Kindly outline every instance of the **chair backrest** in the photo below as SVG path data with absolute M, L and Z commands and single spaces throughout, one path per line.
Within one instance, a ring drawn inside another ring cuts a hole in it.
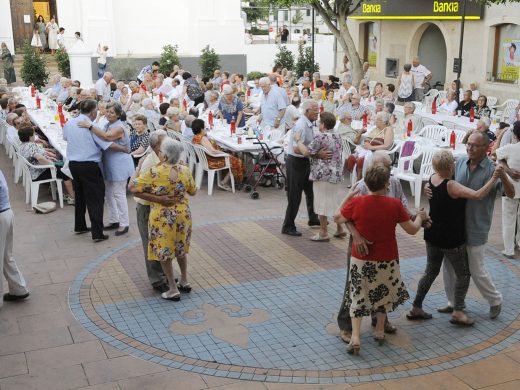
M 423 105 L 421 102 L 417 102 L 415 101 L 413 102 L 415 106 L 415 108 L 414 113 L 419 114 L 421 113 Z
M 368 85 L 370 94 L 373 95 L 375 87 L 377 83 L 377 81 L 371 80 L 373 81 L 369 81 Z
M 437 126 L 439 125 L 438 122 L 431 118 L 426 117 L 422 117 L 421 119 L 422 121 L 423 127 L 433 125 L 433 126 Z
M 442 101 L 446 99 L 447 97 L 447 91 L 442 90 L 444 91 L 439 91 L 436 98 L 437 98 L 437 104 L 440 105 Z
M 407 143 L 414 141 L 406 141 L 401 150 L 398 161 L 396 173 L 413 173 L 413 161 L 421 155 L 422 151 L 420 145 L 416 142 L 414 142 L 411 152 L 408 146 Z
M 497 103 L 498 100 L 497 97 L 491 96 L 487 96 L 487 105 L 489 108 L 493 108 Z
M 439 91 L 437 89 L 433 88 L 432 88 L 423 96 L 428 97 L 429 97 L 433 98 L 438 96 L 439 95 Z
M 503 121 L 507 120 L 515 109 L 519 104 L 519 100 L 515 99 L 507 99 L 504 103 L 505 106 L 501 120 Z
M 203 146 L 194 144 L 189 144 L 193 149 L 195 153 L 198 158 L 200 164 L 202 164 L 202 168 L 205 170 L 209 170 L 206 152 L 206 150 Z
M 456 139 L 456 143 L 458 144 L 462 143 L 465 136 L 466 136 L 467 132 L 466 130 L 454 129 L 456 130 L 452 130 L 455 132 Z M 451 133 L 450 134 L 451 136 Z
M 420 170 L 419 174 L 422 178 L 423 180 L 427 180 L 434 172 L 432 163 L 432 159 L 434 152 L 435 154 L 435 149 L 426 149 L 422 151 L 422 158 Z
M 446 127 L 439 125 L 428 125 L 423 128 L 419 134 L 421 137 L 429 139 L 439 142 L 437 143 L 446 143 L 448 136 L 448 130 Z
M 342 138 L 342 144 L 343 148 L 342 153 L 342 161 L 345 162 L 347 158 L 351 155 L 351 151 L 350 144 L 347 139 Z
M 179 132 L 172 130 L 167 130 L 167 136 L 178 141 L 181 141 L 183 137 L 182 136 Z
M 197 162 L 197 157 L 195 149 L 194 150 L 194 145 L 189 142 L 182 137 L 179 140 L 182 144 L 187 155 L 188 160 L 188 164 L 190 161 L 194 164 L 198 163 Z

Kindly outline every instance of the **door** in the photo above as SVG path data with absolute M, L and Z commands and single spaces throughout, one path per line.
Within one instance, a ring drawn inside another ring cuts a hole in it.
M 424 32 L 419 43 L 418 56 L 420 57 L 421 63 L 432 72 L 433 76 L 432 80 L 430 81 L 432 89 L 436 83 L 440 83 L 444 86 L 446 75 L 447 57 L 447 53 L 445 41 L 443 34 L 437 26 L 433 24 L 431 24 Z
M 10 0 L 11 8 L 11 12 L 13 32 L 14 45 L 16 49 L 23 47 L 25 41 L 30 42 L 32 38 L 34 22 L 35 23 L 34 19 L 33 0 Z

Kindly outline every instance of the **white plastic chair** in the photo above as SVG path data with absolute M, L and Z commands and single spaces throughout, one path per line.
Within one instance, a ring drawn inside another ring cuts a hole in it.
M 410 182 L 411 189 L 413 184 L 412 194 L 415 196 L 415 203 L 414 205 L 417 210 L 420 206 L 420 202 L 422 189 L 422 182 L 428 180 L 433 173 L 432 158 L 435 151 L 434 149 L 424 149 L 420 152 L 416 152 L 414 146 L 414 153 L 409 158 L 407 157 L 400 159 L 399 163 L 409 161 L 408 170 L 400 172 L 396 171 L 395 177 Z M 413 161 L 420 156 L 422 157 L 420 169 L 418 174 L 413 173 Z
M 494 116 L 500 119 L 501 122 L 508 120 L 511 114 L 519 104 L 519 100 L 515 99 L 507 99 L 504 103 L 498 106 L 495 106 L 493 110 L 494 112 Z
M 415 141 L 413 152 L 408 156 L 399 156 L 397 167 L 392 170 L 392 175 L 399 179 L 401 179 L 409 182 L 411 190 L 412 196 L 415 194 L 415 179 L 412 175 L 414 174 L 413 168 L 413 164 L 415 160 L 422 154 L 422 149 L 419 144 Z
M 414 113 L 416 114 L 420 114 L 422 110 L 423 106 L 422 102 L 413 101 L 413 102 L 415 106 L 415 108 Z
M 225 153 L 213 153 L 209 151 L 201 145 L 192 145 L 198 158 L 199 162 L 198 168 L 202 171 L 206 171 L 208 175 L 208 195 L 212 195 L 214 179 L 215 173 L 217 173 L 217 185 L 222 188 L 219 172 L 224 170 L 228 170 L 229 172 L 232 190 L 233 193 L 235 193 L 235 189 L 234 178 L 231 169 L 230 160 L 230 156 Z M 225 161 L 225 166 L 221 168 L 217 169 L 210 169 L 207 160 L 207 156 L 214 157 L 223 157 Z M 197 189 L 200 189 L 202 180 L 202 175 L 198 175 Z
M 497 97 L 491 96 L 487 96 L 487 106 L 492 109 L 493 108 L 495 107 L 498 101 Z
M 443 100 L 445 100 L 447 97 L 447 91 L 442 90 L 444 91 L 439 91 L 437 95 L 437 104 L 439 107 Z
M 0 143 L 3 144 L 4 144 L 6 137 L 8 124 L 7 123 L 5 120 L 0 118 Z
M 24 179 L 24 183 L 26 192 L 26 203 L 31 202 L 31 207 L 34 207 L 37 203 L 40 184 L 50 183 L 52 192 L 52 199 L 56 200 L 56 189 L 57 187 L 60 206 L 63 209 L 63 197 L 62 180 L 57 178 L 56 173 L 56 167 L 53 165 L 34 165 L 29 163 L 21 154 L 17 153 L 17 157 L 22 163 L 22 167 Z M 40 170 L 50 169 L 51 173 L 51 179 L 32 181 L 29 167 L 31 167 Z
M 439 123 L 433 119 L 431 118 L 425 117 L 421 117 L 421 120 L 423 127 L 430 126 L 439 126 Z
M 369 90 L 370 95 L 373 95 L 375 87 L 377 83 L 377 81 L 372 80 L 371 82 L 370 80 L 368 84 Z
M 202 179 L 202 173 L 198 167 L 199 163 L 198 162 L 196 153 L 192 144 L 188 142 L 182 137 L 179 139 L 183 146 L 187 156 L 187 162 L 190 170 L 193 174 L 195 168 L 195 179 L 198 184 Z
M 449 141 L 448 136 L 448 130 L 446 127 L 439 125 L 430 125 L 423 128 L 418 135 L 424 138 L 432 140 L 437 142 L 437 143 L 442 145 Z

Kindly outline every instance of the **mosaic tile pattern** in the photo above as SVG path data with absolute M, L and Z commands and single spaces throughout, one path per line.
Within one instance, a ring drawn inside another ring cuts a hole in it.
M 329 243 L 316 243 L 279 234 L 281 221 L 273 218 L 241 219 L 195 227 L 189 262 L 193 291 L 177 303 L 162 300 L 148 285 L 143 263 L 141 242 L 131 242 L 91 262 L 78 276 L 71 286 L 69 297 L 70 306 L 78 321 L 99 338 L 115 347 L 138 357 L 167 366 L 215 376 L 262 381 L 302 383 L 351 383 L 420 375 L 458 366 L 492 355 L 520 339 L 520 282 L 519 262 L 503 260 L 493 247 L 487 253 L 487 267 L 506 301 L 499 320 L 492 321 L 487 316 L 489 308 L 475 288 L 471 287 L 466 301 L 468 312 L 476 321 L 474 328 L 464 329 L 449 325 L 449 316 L 435 313 L 433 321 L 411 322 L 404 317 L 409 304 L 390 314 L 391 320 L 400 328 L 396 335 L 389 336 L 384 347 L 372 342 L 369 320 L 364 320 L 361 356 L 350 357 L 339 339 L 335 318 L 345 282 L 346 240 L 334 240 Z M 412 296 L 425 265 L 424 244 L 420 236 L 411 237 L 398 232 L 402 272 Z M 442 280 L 437 280 L 425 301 L 424 309 L 431 312 L 445 303 Z

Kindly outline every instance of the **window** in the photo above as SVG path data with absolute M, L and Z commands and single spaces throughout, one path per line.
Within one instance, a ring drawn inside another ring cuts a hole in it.
M 288 21 L 288 12 L 286 9 L 284 12 L 284 21 Z
M 278 10 L 276 10 L 273 15 L 273 19 L 274 21 L 278 21 Z
M 508 83 L 515 83 L 519 81 L 520 63 L 520 25 L 512 24 L 503 24 L 495 27 L 494 53 L 493 60 L 493 66 L 491 76 L 491 80 L 494 81 Z
M 310 17 L 311 15 L 311 9 L 306 9 L 306 16 Z
M 299 34 L 301 31 L 298 29 L 294 29 L 294 33 L 297 34 Z
M 378 45 L 379 25 L 375 22 L 367 22 L 362 25 L 363 49 L 362 51 L 363 55 L 363 61 L 369 63 L 369 65 L 375 67 L 377 64 L 377 51 Z

